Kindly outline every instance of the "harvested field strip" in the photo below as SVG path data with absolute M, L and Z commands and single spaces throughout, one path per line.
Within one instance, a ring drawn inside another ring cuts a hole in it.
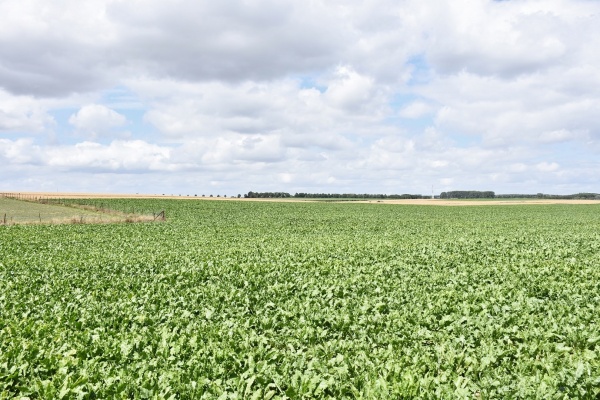
M 53 223 L 82 222 L 99 221 L 103 219 L 107 221 L 114 219 L 96 212 L 57 205 L 51 205 L 19 200 L 4 198 L 0 198 L 0 223 L 5 224 L 21 224 L 44 223 Z
M 52 224 L 75 223 L 102 223 L 135 222 L 151 221 L 157 219 L 150 215 L 141 215 L 133 213 L 125 213 L 109 209 L 101 210 L 91 207 L 74 203 L 66 205 L 57 203 L 55 204 L 45 204 L 34 201 L 18 200 L 4 197 L 0 197 L 0 225 L 23 224 Z

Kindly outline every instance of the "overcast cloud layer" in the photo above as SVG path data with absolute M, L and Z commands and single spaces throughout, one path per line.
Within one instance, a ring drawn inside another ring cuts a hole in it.
M 0 4 L 0 190 L 123 192 L 232 195 L 252 191 L 396 193 L 437 193 L 447 190 L 493 190 L 499 193 L 555 193 L 600 192 L 600 2 L 588 0 L 405 0 L 323 1 L 249 0 L 206 1 L 190 0 L 67 0 L 56 2 L 37 0 L 3 0 Z

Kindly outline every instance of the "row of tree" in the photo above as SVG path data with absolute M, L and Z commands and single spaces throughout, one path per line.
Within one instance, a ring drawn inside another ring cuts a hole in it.
M 556 195 L 539 193 L 535 195 L 536 198 L 549 199 L 568 199 L 591 200 L 600 200 L 600 194 L 594 193 L 580 193 L 568 195 Z
M 438 198 L 445 199 L 467 199 L 490 198 L 495 198 L 495 193 L 492 191 L 451 191 L 447 192 L 442 192 Z
M 385 194 L 327 193 L 296 193 L 292 195 L 286 192 L 256 192 L 250 191 L 242 197 L 247 198 L 290 198 L 335 199 L 425 199 L 431 197 L 418 194 L 393 194 L 389 195 Z M 591 199 L 600 200 L 600 194 L 594 193 L 580 193 L 568 195 L 556 195 L 539 193 L 535 194 L 497 194 L 493 191 L 450 191 L 443 192 L 435 198 L 446 199 L 478 199 L 501 198 L 517 198 L 564 199 Z
M 246 194 L 244 194 L 243 198 L 288 198 L 292 196 L 289 193 L 285 192 L 255 192 L 251 191 Z
M 423 196 L 419 194 L 368 194 L 344 193 L 340 194 L 336 193 L 297 193 L 292 197 L 299 198 L 314 198 L 353 199 L 417 199 L 428 198 L 427 196 Z
M 534 194 L 500 194 L 496 195 L 493 191 L 451 191 L 447 192 L 442 192 L 439 197 L 442 199 L 464 199 L 487 198 L 521 198 L 525 199 L 528 198 L 551 199 L 585 199 L 600 200 L 600 194 L 594 193 L 581 193 L 566 195 L 556 195 L 540 193 Z
M 330 199 L 415 199 L 430 198 L 427 196 L 423 196 L 419 194 L 393 194 L 389 195 L 385 194 L 366 194 L 344 193 L 341 194 L 337 193 L 296 193 L 292 195 L 286 192 L 255 192 L 251 191 L 244 195 L 244 198 L 307 198 Z

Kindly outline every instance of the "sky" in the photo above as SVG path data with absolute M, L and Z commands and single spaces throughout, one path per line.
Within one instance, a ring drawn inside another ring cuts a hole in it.
M 438 194 L 450 190 L 491 190 L 497 193 L 559 193 L 600 192 L 600 1 L 592 0 L 177 0 L 1 0 L 0 5 L 0 191 L 26 191 L 225 195 L 272 191 L 326 193 Z

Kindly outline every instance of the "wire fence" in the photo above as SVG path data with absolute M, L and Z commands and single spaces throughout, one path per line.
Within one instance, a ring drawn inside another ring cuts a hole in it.
M 18 223 L 51 223 L 57 221 L 57 217 L 62 222 L 66 219 L 72 223 L 116 222 L 166 221 L 165 211 L 149 208 L 147 203 L 125 199 L 93 199 L 67 198 L 28 193 L 10 192 L 0 192 L 0 199 L 7 199 L 44 205 L 58 206 L 65 209 L 63 213 L 52 210 L 21 206 L 11 209 L 0 210 L 0 224 L 8 225 Z

